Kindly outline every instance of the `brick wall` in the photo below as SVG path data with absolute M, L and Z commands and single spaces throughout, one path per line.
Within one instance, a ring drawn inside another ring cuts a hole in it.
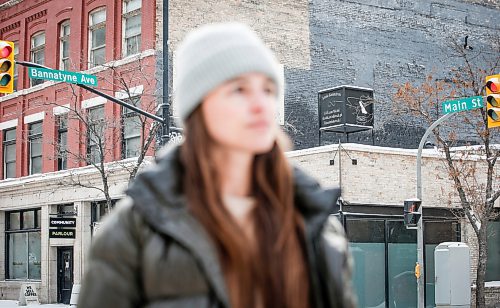
M 285 118 L 296 148 L 301 149 L 318 145 L 317 91 L 331 87 L 346 84 L 373 88 L 376 94 L 374 144 L 383 146 L 416 148 L 426 126 L 412 119 L 395 116 L 393 112 L 394 83 L 419 82 L 427 74 L 433 72 L 436 77 L 442 78 L 453 68 L 458 66 L 456 58 L 450 57 L 448 46 L 455 43 L 463 47 L 465 36 L 469 36 L 468 44 L 474 47 L 471 54 L 480 52 L 484 55 L 498 55 L 492 45 L 500 31 L 497 21 L 500 7 L 496 1 L 442 1 L 438 3 L 430 1 L 390 0 L 367 1 L 363 0 L 344 1 L 340 0 L 257 1 L 251 0 L 229 1 L 184 1 L 174 0 L 169 2 L 170 61 L 172 52 L 186 32 L 199 25 L 211 22 L 236 20 L 248 23 L 257 31 L 276 53 L 285 66 L 286 91 L 285 102 Z M 350 142 L 372 144 L 371 132 L 350 135 Z M 474 134 L 463 127 L 460 137 L 462 142 L 474 141 Z M 324 144 L 337 142 L 341 135 L 330 133 L 323 137 Z M 161 37 L 161 17 L 157 24 L 157 38 Z M 161 7 L 162 3 L 158 1 L 156 6 Z
M 486 30 L 498 35 L 500 27 L 494 21 L 499 13 L 498 9 L 460 1 L 443 1 L 436 3 L 429 1 L 368 1 L 362 0 L 346 1 L 312 0 L 309 6 L 310 21 L 311 53 L 312 62 L 310 71 L 288 71 L 290 90 L 287 97 L 287 114 L 293 113 L 303 135 L 296 135 L 294 138 L 299 148 L 309 147 L 317 144 L 317 92 L 322 89 L 344 84 L 349 84 L 373 88 L 376 101 L 374 143 L 383 146 L 416 148 L 425 129 L 423 124 L 396 116 L 392 112 L 394 102 L 392 98 L 395 83 L 422 81 L 423 77 L 434 70 L 436 77 L 442 77 L 453 67 L 457 67 L 457 60 L 451 57 L 447 47 L 450 43 L 456 42 L 463 45 L 465 36 L 469 34 L 469 43 L 485 53 L 496 54 L 491 45 L 494 39 L 483 35 Z M 372 143 L 371 133 L 351 134 L 350 142 Z M 336 142 L 340 136 L 335 134 L 325 135 L 325 142 Z M 470 141 L 471 137 L 469 132 L 463 132 L 462 138 Z M 295 79 L 292 75 L 301 76 Z
M 485 290 L 485 297 L 486 307 L 489 308 L 499 308 L 500 306 L 500 286 L 495 286 L 497 287 L 486 287 Z M 475 295 L 474 288 L 472 288 L 471 301 L 471 307 L 476 307 L 475 302 Z
M 345 200 L 352 203 L 371 204 L 402 205 L 404 200 L 415 197 L 416 191 L 416 158 L 417 150 L 389 148 L 356 144 L 342 144 L 343 149 L 339 154 L 337 145 L 324 146 L 318 148 L 295 151 L 289 154 L 292 161 L 300 165 L 309 173 L 320 180 L 322 184 L 329 186 L 339 184 L 339 174 L 341 174 L 342 190 L 342 195 Z M 450 188 L 454 187 L 449 179 L 439 153 L 432 150 L 423 150 L 422 168 L 423 205 L 445 207 L 450 204 L 457 205 L 458 199 Z M 330 165 L 330 159 L 335 159 L 335 165 Z M 339 169 L 339 155 L 343 166 Z M 357 164 L 353 165 L 351 159 L 357 159 Z
M 226 21 L 238 21 L 247 23 L 259 33 L 263 39 L 277 54 L 280 60 L 289 68 L 310 68 L 310 49 L 308 2 L 304 0 L 292 1 L 285 0 L 269 1 L 242 0 L 238 1 L 193 1 L 169 0 L 169 39 L 171 43 L 170 48 L 174 49 L 189 30 L 207 23 Z

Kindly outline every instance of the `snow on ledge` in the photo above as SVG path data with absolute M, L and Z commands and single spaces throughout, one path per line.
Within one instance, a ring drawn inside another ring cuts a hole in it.
M 485 287 L 489 287 L 500 288 L 500 281 L 488 281 L 490 282 L 485 282 Z

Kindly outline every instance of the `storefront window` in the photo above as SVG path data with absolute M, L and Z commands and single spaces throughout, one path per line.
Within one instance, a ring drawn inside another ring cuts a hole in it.
M 23 279 L 27 278 L 27 269 L 28 251 L 27 246 L 26 233 L 14 233 L 9 235 L 9 273 L 9 279 Z
M 6 261 L 7 273 L 8 279 L 41 280 L 41 252 L 40 209 L 31 209 L 9 212 L 6 213 L 6 231 L 8 258 Z
M 403 221 L 388 221 L 388 279 L 389 301 L 389 307 L 417 307 L 417 282 L 414 274 L 414 270 L 417 259 L 417 235 L 415 230 L 408 230 L 404 225 Z
M 362 215 L 345 215 L 345 227 L 354 261 L 353 284 L 358 300 L 359 307 L 417 307 L 417 283 L 414 272 L 417 259 L 417 230 L 406 229 L 402 220 L 392 217 L 377 217 L 366 214 Z M 425 221 L 424 236 L 425 246 L 424 253 L 425 261 L 425 307 L 434 307 L 434 249 L 439 243 L 453 241 L 460 241 L 460 226 L 458 222 L 449 220 L 441 220 L 437 221 Z
M 490 221 L 488 225 L 487 235 L 488 256 L 485 281 L 500 281 L 500 221 Z
M 14 213 L 10 213 L 10 230 L 17 230 L 21 228 L 20 225 L 20 217 L 21 213 L 19 212 L 12 212 Z
M 28 275 L 29 279 L 41 279 L 41 232 L 40 231 L 34 232 L 27 233 L 28 239 Z
M 384 220 L 370 220 L 348 219 L 346 222 L 346 228 L 348 235 L 350 244 L 350 248 L 354 259 L 355 267 L 353 275 L 353 282 L 354 288 L 357 294 L 359 307 L 385 307 L 385 243 Z
M 23 213 L 23 229 L 31 229 L 35 227 L 35 212 L 33 211 L 27 211 Z

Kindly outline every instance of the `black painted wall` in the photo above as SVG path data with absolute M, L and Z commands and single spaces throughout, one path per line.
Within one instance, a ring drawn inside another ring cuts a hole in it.
M 469 1 L 438 1 L 380 0 L 376 1 L 360 0 L 351 1 L 311 0 L 309 4 L 310 47 L 311 65 L 309 69 L 285 68 L 285 77 L 287 88 L 285 99 L 285 109 L 286 129 L 294 141 L 296 149 L 319 146 L 317 93 L 321 90 L 344 84 L 365 87 L 374 89 L 375 107 L 375 122 L 373 134 L 369 131 L 349 135 L 349 142 L 369 144 L 392 147 L 416 148 L 427 126 L 415 119 L 402 117 L 393 113 L 395 84 L 407 81 L 417 83 L 432 71 L 436 77 L 446 78 L 451 69 L 460 65 L 461 60 L 450 56 L 452 43 L 463 44 L 465 36 L 469 36 L 467 43 L 475 49 L 466 51 L 473 55 L 489 55 L 499 57 L 498 49 L 494 46 L 500 36 L 500 9 L 498 3 L 490 2 L 473 3 Z M 337 143 L 339 139 L 346 143 L 345 135 L 333 133 L 322 133 L 322 144 Z M 462 142 L 477 142 L 465 128 L 458 133 Z

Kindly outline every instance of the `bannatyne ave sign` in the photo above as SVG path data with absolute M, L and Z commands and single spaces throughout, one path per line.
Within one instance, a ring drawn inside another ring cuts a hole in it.
M 37 79 L 51 80 L 56 81 L 87 85 L 90 86 L 97 86 L 97 77 L 92 75 L 78 73 L 66 71 L 55 70 L 40 68 L 29 67 L 28 70 L 30 78 Z
M 483 108 L 483 100 L 482 96 L 473 96 L 475 97 L 464 98 L 456 100 L 448 101 L 442 103 L 442 109 L 444 114 L 452 113 L 457 112 L 475 109 L 479 108 Z

